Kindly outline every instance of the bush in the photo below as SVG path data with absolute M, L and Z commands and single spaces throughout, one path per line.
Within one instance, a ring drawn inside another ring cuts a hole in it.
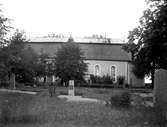
M 35 82 L 35 84 L 39 87 L 40 86 L 44 86 L 44 82 L 37 82 L 39 81 Z
M 117 76 L 117 81 L 118 85 L 123 85 L 124 84 L 125 76 Z
M 86 83 L 86 81 L 82 80 L 74 80 L 75 87 L 79 86 L 83 86 L 81 85 Z
M 75 96 L 83 96 L 83 93 L 78 92 L 74 91 L 75 93 L 74 92 Z M 68 95 L 68 92 L 66 91 L 60 91 L 59 94 L 62 95 Z
M 125 91 L 123 92 L 122 92 L 118 94 L 111 97 L 110 101 L 112 106 L 119 107 L 129 107 L 130 105 L 130 100 L 131 102 L 130 97 L 130 96 L 129 92 Z
M 1 82 L 0 85 L 0 87 L 9 87 L 11 85 L 7 82 Z
M 131 88 L 132 86 L 133 85 L 127 83 L 123 86 L 125 86 L 125 88 Z
M 99 76 L 90 75 L 90 76 L 92 83 L 103 84 L 113 84 L 113 80 L 109 75 L 105 75 L 101 77 Z

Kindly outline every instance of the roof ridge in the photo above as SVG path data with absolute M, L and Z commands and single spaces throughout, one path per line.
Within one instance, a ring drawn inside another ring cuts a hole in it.
M 127 43 L 104 43 L 90 42 L 74 42 L 77 44 L 91 44 L 104 45 L 125 45 Z M 54 44 L 58 43 L 56 44 L 61 43 L 67 43 L 65 42 L 50 42 L 46 41 L 44 42 L 38 41 L 40 42 L 36 41 L 34 42 L 32 41 L 30 41 L 25 43 L 29 43 L 52 43 L 50 44 L 56 43 Z

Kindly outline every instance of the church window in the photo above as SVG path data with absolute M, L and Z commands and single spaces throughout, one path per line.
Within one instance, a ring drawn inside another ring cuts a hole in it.
M 116 81 L 116 66 L 113 66 L 112 64 L 110 71 L 111 69 L 111 77 L 115 83 Z
M 95 65 L 95 76 L 100 76 L 100 66 L 99 65 Z

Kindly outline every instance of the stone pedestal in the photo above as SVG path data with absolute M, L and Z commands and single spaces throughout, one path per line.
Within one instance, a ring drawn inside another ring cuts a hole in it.
M 75 96 L 74 85 L 74 80 L 69 80 L 69 84 L 68 95 L 71 96 Z

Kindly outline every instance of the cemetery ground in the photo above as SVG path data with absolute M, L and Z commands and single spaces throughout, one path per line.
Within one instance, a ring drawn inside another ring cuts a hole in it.
M 64 94 L 62 95 L 68 94 L 67 87 L 56 87 L 56 94 L 50 97 L 46 88 L 36 88 L 28 87 L 26 88 L 22 88 L 22 90 L 38 91 L 36 95 L 27 94 L 19 93 L 15 93 L 0 91 L 0 111 L 1 121 L 0 126 L 3 127 L 154 127 L 158 127 L 158 122 L 157 124 L 158 117 L 156 117 L 156 113 L 152 107 L 147 107 L 142 105 L 144 99 L 130 91 L 131 95 L 131 99 L 136 104 L 126 108 L 120 108 L 112 106 L 109 104 L 90 102 L 68 102 L 64 99 L 60 99 L 56 96 Z M 94 98 L 102 100 L 109 101 L 112 95 L 119 94 L 123 89 L 116 89 L 94 88 L 84 88 L 76 87 L 75 90 L 75 94 L 81 96 L 90 98 Z M 152 100 L 152 98 L 145 98 L 145 100 Z M 143 91 L 148 92 L 147 89 Z

